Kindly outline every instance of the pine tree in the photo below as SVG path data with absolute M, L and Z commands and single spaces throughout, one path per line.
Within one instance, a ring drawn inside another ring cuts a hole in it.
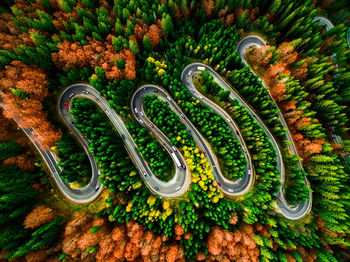
M 162 32 L 163 32 L 165 36 L 167 36 L 172 33 L 172 32 L 174 28 L 173 24 L 172 19 L 168 13 L 162 20 L 161 23 Z

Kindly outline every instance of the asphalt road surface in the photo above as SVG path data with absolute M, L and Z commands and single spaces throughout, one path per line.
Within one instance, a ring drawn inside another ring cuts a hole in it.
M 207 143 L 204 143 L 202 138 L 200 139 L 201 149 L 207 152 L 207 158 L 212 167 L 215 180 L 216 180 L 224 194 L 231 196 L 240 196 L 248 193 L 254 182 L 255 174 L 250 155 L 249 154 L 245 143 L 238 127 L 229 115 L 219 106 L 199 93 L 194 86 L 193 81 L 193 76 L 201 72 L 197 67 L 204 68 L 210 72 L 215 72 L 210 68 L 203 64 L 197 63 L 193 63 L 187 66 L 186 66 L 181 75 L 181 80 L 192 96 L 199 100 L 222 117 L 228 125 L 233 135 L 237 138 L 241 145 L 241 149 L 247 163 L 244 175 L 240 178 L 234 181 L 229 180 L 222 175 L 219 164 L 215 156 L 210 147 Z M 197 130 L 195 135 L 200 136 Z
M 161 196 L 168 197 L 176 197 L 181 195 L 188 190 L 191 180 L 189 171 L 184 160 L 181 155 L 177 152 L 174 154 L 179 158 L 182 165 L 181 168 L 176 167 L 176 171 L 173 178 L 170 181 L 166 182 L 159 180 L 151 171 L 146 161 L 142 157 L 131 135 L 128 131 L 122 119 L 109 105 L 106 99 L 101 96 L 98 91 L 88 84 L 76 84 L 67 88 L 62 94 L 59 101 L 59 112 L 62 118 L 69 128 L 77 134 L 76 136 L 83 140 L 85 140 L 80 137 L 79 132 L 72 123 L 73 120 L 69 112 L 69 108 L 64 109 L 64 104 L 66 103 L 70 104 L 70 100 L 77 96 L 89 99 L 95 102 L 107 116 L 114 127 L 124 141 L 124 144 L 126 149 L 140 172 L 145 183 L 151 191 Z M 156 138 L 163 144 L 166 143 L 170 146 L 166 148 L 169 153 L 172 153 L 170 141 L 158 129 L 155 133 Z M 93 179 L 98 177 L 97 167 L 93 166 Z M 92 154 L 89 155 L 90 162 L 94 162 Z M 100 192 L 95 192 L 96 197 Z
M 311 211 L 312 203 L 312 194 L 310 191 L 310 198 L 303 203 L 295 205 L 289 205 L 286 201 L 284 197 L 283 186 L 285 179 L 285 169 L 283 163 L 282 155 L 278 145 L 275 139 L 270 132 L 258 115 L 255 114 L 255 118 L 258 122 L 263 128 L 269 137 L 277 153 L 277 159 L 278 167 L 280 174 L 281 188 L 277 194 L 278 204 L 279 209 L 283 216 L 290 220 L 297 220 L 301 219 L 307 215 Z M 256 47 L 265 46 L 266 42 L 261 38 L 255 35 L 251 35 L 244 38 L 237 44 L 237 52 L 238 54 L 246 65 L 249 66 L 245 59 L 245 55 L 249 48 Z M 287 125 L 281 112 L 279 112 L 279 117 L 281 124 L 285 127 L 286 131 L 287 140 L 291 142 L 288 148 L 295 155 L 299 157 L 294 143 L 290 132 Z M 298 167 L 303 170 L 302 162 L 298 161 Z M 310 189 L 310 184 L 305 176 L 305 183 Z M 270 99 L 274 102 L 270 92 L 268 92 Z M 265 88 L 269 91 L 265 84 L 262 79 L 261 80 Z M 278 108 L 277 103 L 276 106 Z
M 245 168 L 246 175 L 240 179 L 234 182 L 227 179 L 221 174 L 218 162 L 210 146 L 207 142 L 193 125 L 166 91 L 154 85 L 145 85 L 137 90 L 132 98 L 132 108 L 135 118 L 139 120 L 141 124 L 147 127 L 150 127 L 150 121 L 144 113 L 142 105 L 143 105 L 143 97 L 146 95 L 151 95 L 155 94 L 160 99 L 166 102 L 170 107 L 180 118 L 194 139 L 199 149 L 206 154 L 206 156 L 213 170 L 214 177 L 222 191 L 227 195 L 232 196 L 245 195 L 251 187 L 254 176 L 252 176 L 252 165 L 250 160 L 250 156 L 246 153 L 245 154 L 250 164 Z M 152 129 L 158 137 L 159 134 L 158 129 L 154 127 Z M 166 142 L 166 149 L 170 148 Z M 225 117 L 230 118 L 226 113 Z M 187 72 L 186 67 L 183 72 Z M 237 134 L 235 130 L 233 134 Z M 240 141 L 244 142 L 240 137 Z M 233 122 L 231 121 L 231 127 Z

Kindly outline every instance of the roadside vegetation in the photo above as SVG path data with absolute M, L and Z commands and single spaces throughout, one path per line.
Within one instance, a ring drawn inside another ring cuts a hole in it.
M 57 156 L 60 158 L 59 165 L 62 169 L 59 175 L 62 179 L 68 183 L 77 183 L 78 186 L 84 186 L 90 181 L 91 177 L 91 166 L 87 156 L 81 147 L 77 147 L 77 143 L 71 135 L 67 134 L 66 136 L 63 136 L 62 140 L 56 143 L 58 150 Z

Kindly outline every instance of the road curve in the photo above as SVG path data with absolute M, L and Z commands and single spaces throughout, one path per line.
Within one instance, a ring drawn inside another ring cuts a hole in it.
M 102 190 L 102 186 L 98 181 L 98 171 L 96 163 L 93 159 L 92 155 L 88 150 L 87 142 L 80 137 L 79 133 L 74 132 L 85 151 L 88 155 L 91 164 L 92 170 L 92 177 L 88 185 L 83 188 L 74 189 L 69 187 L 71 186 L 62 179 L 58 173 L 62 170 L 58 165 L 58 161 L 56 155 L 50 150 L 43 150 L 39 143 L 34 138 L 39 135 L 36 133 L 35 129 L 31 128 L 22 128 L 18 122 L 13 117 L 13 119 L 27 136 L 35 147 L 44 161 L 52 176 L 59 189 L 64 196 L 72 202 L 79 204 L 85 204 L 90 202 L 94 200 L 99 195 Z M 6 109 L 5 105 L 1 103 L 0 105 L 5 111 Z
M 66 89 L 60 98 L 59 102 L 60 114 L 67 125 L 69 129 L 76 131 L 79 135 L 79 132 L 72 123 L 73 120 L 69 112 L 69 108 L 64 110 L 64 103 L 70 104 L 70 99 L 78 96 L 89 99 L 95 102 L 108 117 L 114 127 L 123 139 L 125 147 L 141 174 L 143 179 L 150 190 L 158 195 L 170 198 L 179 196 L 186 192 L 191 182 L 190 173 L 186 167 L 186 163 L 180 154 L 176 151 L 175 154 L 185 168 L 177 168 L 173 178 L 170 181 L 166 182 L 159 180 L 151 171 L 146 161 L 142 157 L 131 135 L 128 131 L 122 119 L 109 105 L 106 99 L 100 95 L 98 91 L 88 84 L 75 84 Z M 157 138 L 162 144 L 166 143 L 170 146 L 165 148 L 169 153 L 173 153 L 170 142 L 159 130 L 155 133 Z
M 276 150 L 277 154 L 278 168 L 280 172 L 280 176 L 281 186 L 279 192 L 277 193 L 278 201 L 278 206 L 283 216 L 290 220 L 297 220 L 301 219 L 307 215 L 311 211 L 312 203 L 312 194 L 310 191 L 310 198 L 303 203 L 296 205 L 292 206 L 287 203 L 284 197 L 283 189 L 283 185 L 285 180 L 285 168 L 284 168 L 282 155 L 278 145 L 275 139 L 269 131 L 261 119 L 256 115 L 256 119 L 262 126 L 268 135 L 272 143 Z M 237 44 L 237 52 L 238 54 L 246 65 L 249 66 L 245 59 L 245 55 L 248 49 L 253 46 L 258 47 L 266 45 L 266 42 L 260 37 L 255 35 L 251 35 L 244 38 Z M 285 127 L 287 140 L 288 140 L 292 143 L 287 147 L 293 154 L 299 157 L 293 140 L 290 132 L 287 125 L 281 112 L 279 112 L 279 117 L 281 124 Z M 269 90 L 262 79 L 260 79 L 267 90 L 270 98 L 275 104 L 278 109 L 278 107 L 271 95 Z M 298 167 L 303 170 L 302 162 L 298 161 Z M 305 183 L 310 189 L 310 184 L 305 176 Z
M 251 161 L 248 167 L 246 167 L 246 176 L 234 182 L 227 179 L 221 174 L 219 166 L 210 146 L 200 133 L 185 115 L 166 91 L 154 85 L 145 85 L 138 89 L 133 96 L 131 104 L 133 113 L 136 119 L 142 120 L 141 124 L 147 127 L 149 127 L 150 122 L 144 113 L 142 105 L 143 105 L 143 97 L 146 95 L 150 95 L 154 94 L 158 96 L 158 98 L 168 103 L 173 112 L 174 112 L 182 119 L 184 124 L 194 139 L 198 147 L 202 152 L 206 152 L 206 156 L 213 170 L 213 174 L 221 189 L 227 196 L 237 196 L 246 194 L 251 187 L 253 179 L 251 167 L 252 167 Z M 245 154 L 250 161 L 250 157 L 245 150 Z M 153 130 L 157 130 L 154 126 Z M 185 72 L 185 68 L 183 72 Z
M 219 164 L 215 156 L 211 151 L 210 146 L 205 146 L 204 150 L 211 153 L 207 155 L 208 160 L 212 167 L 215 180 L 221 184 L 221 189 L 226 195 L 231 196 L 239 196 L 247 194 L 251 188 L 254 182 L 255 173 L 251 159 L 246 145 L 239 129 L 235 123 L 230 116 L 223 109 L 213 102 L 204 96 L 199 93 L 194 86 L 193 81 L 193 76 L 197 73 L 199 73 L 198 66 L 206 68 L 206 70 L 213 74 L 214 71 L 209 67 L 203 64 L 197 63 L 192 63 L 185 67 L 181 75 L 181 79 L 183 84 L 194 97 L 199 100 L 203 103 L 209 108 L 224 118 L 230 129 L 233 135 L 237 138 L 240 143 L 242 147 L 242 151 L 247 162 L 247 164 L 245 167 L 245 174 L 240 178 L 234 181 L 229 180 L 222 175 Z M 222 86 L 222 82 L 218 84 Z

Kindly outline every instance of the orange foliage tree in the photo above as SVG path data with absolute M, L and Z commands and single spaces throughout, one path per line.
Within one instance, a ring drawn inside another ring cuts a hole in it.
M 53 220 L 55 216 L 55 215 L 52 209 L 47 207 L 43 205 L 40 205 L 33 209 L 26 217 L 23 224 L 25 228 L 34 229 L 39 227 Z
M 293 100 L 285 100 L 286 86 L 285 82 L 286 78 L 280 76 L 283 75 L 292 75 L 298 79 L 305 79 L 307 72 L 307 64 L 308 58 L 305 59 L 304 63 L 297 67 L 291 66 L 298 61 L 298 55 L 291 43 L 284 42 L 278 47 L 276 51 L 268 46 L 252 49 L 248 55 L 248 60 L 259 66 L 263 78 L 268 87 L 273 98 L 279 105 L 289 126 L 290 131 L 293 133 L 293 139 L 295 142 L 299 152 L 300 156 L 306 160 L 313 154 L 322 152 L 322 146 L 325 141 L 324 139 L 314 139 L 311 141 L 303 136 L 298 130 L 312 123 L 312 119 L 302 117 L 304 112 L 300 110 L 297 110 L 297 101 Z M 272 57 L 277 54 L 277 61 L 272 65 L 269 64 Z
M 116 51 L 112 44 L 112 35 L 108 35 L 105 42 L 100 42 L 90 37 L 88 37 L 89 44 L 84 46 L 79 43 L 72 43 L 68 41 L 65 41 L 57 46 L 60 50 L 56 53 L 52 53 L 52 57 L 57 67 L 61 68 L 65 67 L 69 69 L 75 66 L 81 68 L 88 67 L 93 69 L 98 66 L 102 67 L 105 70 L 107 79 L 111 80 L 116 79 L 122 80 L 124 77 L 130 80 L 136 78 L 136 60 L 134 54 L 129 50 L 123 49 L 119 52 Z M 125 68 L 118 68 L 116 64 L 116 59 L 125 61 Z
M 210 255 L 210 260 L 214 261 L 258 261 L 259 255 L 259 249 L 257 245 L 256 245 L 252 236 L 254 231 L 258 232 L 258 229 L 254 229 L 252 225 L 243 224 L 242 228 L 237 230 L 236 232 L 230 232 L 221 228 L 222 227 L 215 226 L 211 228 L 208 239 L 206 244 Z M 200 253 L 197 258 L 197 260 L 203 260 L 206 258 Z
M 35 66 L 29 66 L 19 61 L 12 61 L 10 65 L 6 66 L 5 69 L 0 72 L 0 95 L 2 100 L 2 104 L 5 110 L 4 113 L 5 117 L 15 119 L 22 128 L 35 128 L 35 139 L 44 150 L 52 146 L 61 139 L 61 132 L 56 130 L 51 124 L 47 122 L 46 113 L 43 112 L 42 100 L 48 95 L 48 81 L 46 80 L 46 76 L 43 70 Z

